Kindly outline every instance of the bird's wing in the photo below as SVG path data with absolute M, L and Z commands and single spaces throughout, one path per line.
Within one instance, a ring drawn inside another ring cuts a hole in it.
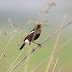
M 28 34 L 30 35 L 34 33 L 35 32 L 34 29 Z
M 25 41 L 27 39 L 31 42 L 34 32 L 34 30 L 32 30 L 26 37 L 24 40 Z

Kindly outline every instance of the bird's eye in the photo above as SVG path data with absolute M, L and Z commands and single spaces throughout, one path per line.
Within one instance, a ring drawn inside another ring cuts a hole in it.
M 38 25 L 38 28 L 40 28 L 40 25 Z

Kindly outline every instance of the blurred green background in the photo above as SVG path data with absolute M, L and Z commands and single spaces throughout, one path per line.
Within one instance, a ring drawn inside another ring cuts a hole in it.
M 55 0 L 35 0 L 37 1 L 33 0 L 11 0 L 13 1 L 7 0 L 8 1 L 1 0 L 0 3 L 0 33 L 1 31 L 0 38 L 0 58 L 1 57 L 0 61 L 0 72 L 7 72 L 10 67 L 14 61 L 21 51 L 19 50 L 20 46 L 16 45 L 16 42 L 19 43 L 22 41 L 22 37 L 24 39 L 29 32 L 33 29 L 34 25 L 34 21 L 37 21 L 39 17 L 39 13 L 43 10 L 43 6 L 47 3 L 49 2 L 49 3 L 53 2 L 56 3 L 56 6 L 51 8 L 48 12 L 48 14 L 43 14 L 40 20 L 41 24 L 42 23 L 46 20 L 48 21 L 47 26 L 43 26 L 42 28 L 41 35 L 38 40 L 34 41 L 40 43 L 45 39 L 55 32 L 55 31 L 59 29 L 61 25 L 64 20 L 64 16 L 66 16 L 66 19 L 64 24 L 67 24 L 72 18 L 72 1 L 70 0 L 59 0 L 61 1 Z M 72 56 L 71 58 L 72 52 L 72 41 L 69 40 L 71 40 L 72 38 L 72 25 L 70 25 L 68 26 L 62 30 L 62 32 L 59 41 L 57 45 L 57 49 L 64 45 L 67 42 L 70 41 L 70 42 L 67 44 L 61 49 L 56 53 L 55 52 L 54 57 L 50 68 L 50 72 L 52 72 L 53 68 L 57 58 L 59 58 L 59 60 L 57 66 L 55 70 L 55 72 L 58 72 L 61 67 L 61 72 L 72 72 Z M 31 72 L 31 70 L 35 68 L 38 64 L 45 60 L 48 56 L 50 56 L 54 46 L 56 39 L 57 35 L 53 37 L 32 57 L 19 72 Z M 47 61 L 43 63 L 40 67 L 39 67 L 33 72 L 46 72 L 47 64 L 48 66 L 49 58 Z M 26 50 L 24 50 L 24 51 L 12 67 L 16 64 L 25 56 L 32 50 L 30 47 L 31 46 L 27 46 Z M 10 24 L 8 20 L 8 18 L 10 18 L 12 22 L 13 26 L 14 30 L 15 30 L 18 28 L 15 26 L 16 25 L 19 27 L 18 29 L 17 32 L 12 32 L 13 30 L 12 28 L 8 26 L 4 27 L 6 25 Z M 18 69 L 27 59 L 23 61 L 13 72 L 16 72 Z M 6 48 L 6 50 L 3 55 L 2 58 L 1 55 L 3 52 L 4 48 Z M 38 45 L 31 43 L 33 48 L 34 48 Z M 27 25 L 26 25 L 30 20 L 31 19 L 32 21 L 33 22 Z M 8 43 L 10 39 L 12 37 L 13 35 L 13 37 L 9 44 Z M 22 25 L 23 27 L 21 31 L 21 29 Z M 11 31 L 12 33 L 10 36 Z M 5 34 L 6 32 L 7 36 Z M 32 52 L 31 56 L 33 54 Z M 8 44 L 8 46 L 6 45 Z M 7 46 L 7 49 L 6 47 Z

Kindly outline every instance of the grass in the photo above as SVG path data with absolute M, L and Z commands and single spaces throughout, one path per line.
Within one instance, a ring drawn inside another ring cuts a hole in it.
M 17 41 L 17 43 L 21 43 L 19 42 L 22 41 L 22 32 L 19 32 L 22 30 L 20 29 L 19 28 L 17 32 L 13 32 L 10 36 L 10 32 L 12 32 L 12 29 L 9 27 L 5 27 L 0 36 L 0 57 L 2 53 L 3 54 L 0 60 L 0 72 L 7 72 L 10 67 L 13 63 L 17 57 L 21 52 L 20 49 L 19 51 L 20 46 L 16 45 L 15 41 Z M 50 71 L 52 72 L 53 69 L 57 58 L 59 58 L 59 60 L 57 66 L 55 70 L 55 72 L 58 72 L 61 67 L 61 72 L 72 72 L 72 68 L 71 70 L 72 64 L 72 56 L 71 58 L 72 52 L 72 41 L 71 41 L 67 44 L 61 49 L 56 53 L 55 52 L 54 59 L 53 59 L 50 67 Z M 53 49 L 54 43 L 55 45 L 56 37 L 55 35 L 54 37 L 47 42 L 32 58 L 28 61 L 27 65 L 23 66 L 21 70 L 19 71 L 21 72 L 25 72 L 26 69 L 26 72 L 31 72 L 31 70 L 33 70 L 37 65 L 43 61 L 49 56 L 50 56 Z M 43 27 L 42 30 L 40 38 L 37 40 L 35 41 L 39 43 L 41 42 L 49 36 L 58 29 L 59 29 L 60 25 L 60 22 L 57 26 L 56 21 L 52 21 L 54 22 L 50 22 L 50 25 L 48 22 L 48 27 Z M 61 35 L 60 39 L 57 45 L 57 49 L 63 45 L 63 44 L 72 39 L 71 29 L 68 28 L 70 27 L 66 28 L 65 31 L 64 29 Z M 48 64 L 49 63 L 49 59 L 46 61 L 33 72 L 45 72 Z M 27 32 L 28 33 L 31 31 L 28 29 L 32 29 L 34 25 L 33 26 L 33 22 L 32 24 L 29 25 L 29 23 L 27 26 L 23 25 L 24 26 L 23 29 L 23 38 L 25 38 Z M 23 57 L 27 55 L 28 51 L 31 51 L 30 47 L 28 46 L 27 45 L 26 50 L 24 50 L 20 57 L 17 59 L 15 63 L 12 67 L 20 61 Z M 22 62 L 13 72 L 16 72 L 19 68 L 26 60 Z M 36 45 L 32 43 L 33 48 L 37 47 L 36 46 Z M 8 35 L 9 36 L 5 36 L 4 33 L 5 31 Z M 15 34 L 12 40 L 9 39 L 13 36 L 14 35 L 12 34 Z M 4 53 L 1 52 L 5 49 L 3 48 L 5 48 L 6 48 Z M 21 27 L 22 25 L 23 24 L 19 25 Z M 15 25 L 14 28 L 15 29 L 16 29 Z M 2 26 L 0 30 L 3 28 Z M 32 55 L 31 53 L 30 57 Z M 70 34 L 69 32 L 70 30 Z M 8 41 L 10 40 L 10 42 Z
M 52 48 L 53 44 L 54 44 L 53 40 L 49 40 L 51 41 L 47 42 L 47 44 L 36 53 L 31 59 L 28 63 L 28 72 L 29 72 L 41 62 L 48 56 L 50 55 Z M 12 40 L 8 47 L 6 51 L 6 53 L 8 57 L 8 58 L 5 58 L 4 55 L 1 59 L 0 65 L 3 65 L 0 67 L 1 69 L 0 70 L 1 72 L 5 72 L 11 65 L 16 58 L 19 53 L 20 53 L 19 48 L 19 46 L 16 46 L 15 43 L 14 44 Z M 72 59 L 71 56 L 71 49 L 72 51 L 71 47 L 71 43 L 67 45 L 66 46 L 65 48 L 61 50 L 56 54 L 58 58 L 59 57 L 61 60 L 62 67 L 63 66 L 62 62 L 66 61 L 65 64 L 66 62 L 69 63 L 71 66 L 72 64 L 70 63 Z M 47 66 L 48 61 L 46 61 L 46 63 L 39 67 L 35 72 L 39 71 L 44 72 Z M 18 59 L 16 63 L 22 58 L 26 55 L 28 50 L 25 50 L 19 59 Z M 8 59 L 8 61 L 9 65 L 7 69 L 5 68 L 7 63 L 6 60 L 7 59 Z M 23 71 L 24 70 L 24 66 L 23 68 L 19 71 Z M 17 70 L 16 68 L 15 72 Z M 55 58 L 56 58 L 56 57 L 55 56 Z M 70 61 L 69 62 L 69 60 L 70 60 Z M 23 63 L 24 63 L 24 62 L 23 61 Z M 19 67 L 20 67 L 20 66 L 19 65 Z M 65 67 L 64 66 L 64 68 L 65 68 Z
M 51 39 L 51 40 L 46 43 L 48 44 L 44 44 L 46 45 L 42 47 L 31 59 L 30 61 L 29 59 L 27 70 L 27 72 L 29 72 L 41 62 L 48 56 L 51 54 L 52 48 L 55 41 L 56 35 L 55 37 Z M 2 71 L 0 72 L 4 72 L 7 71 L 18 55 L 20 53 L 19 48 L 21 46 L 16 46 L 16 44 L 15 44 L 13 39 L 12 39 L 8 46 L 6 50 L 6 52 L 5 52 L 8 57 L 6 57 L 8 58 L 4 57 L 4 54 L 3 57 L 0 59 L 1 60 L 0 65 L 3 65 L 0 67 L 1 69 L 0 70 Z M 71 48 L 71 43 L 67 45 L 66 46 L 64 49 L 65 50 L 62 50 L 57 53 L 56 52 L 56 57 L 53 58 L 56 59 L 54 58 L 59 57 L 59 59 L 61 59 L 61 61 L 60 65 L 62 65 L 61 69 L 63 66 L 62 62 L 64 62 L 66 58 L 67 59 L 68 59 L 65 63 L 69 61 L 70 60 L 71 62 L 72 59 L 70 55 L 72 49 Z M 44 64 L 38 68 L 35 72 L 39 71 L 44 72 L 46 69 L 48 61 L 46 61 L 45 64 Z M 27 51 L 26 49 L 20 57 L 15 64 L 22 58 L 26 55 L 29 48 L 27 46 Z M 38 42 L 43 40 L 44 39 L 42 35 L 40 36 L 42 37 L 40 37 Z M 19 37 L 17 38 L 16 39 L 17 35 L 14 36 L 15 40 L 19 41 L 20 40 Z M 26 68 L 24 66 L 20 71 L 22 71 Z M 66 37 L 65 39 L 63 35 L 63 39 L 61 36 L 62 40 L 66 40 Z M 6 41 L 5 39 L 6 42 L 4 43 L 8 43 L 7 39 Z M 14 71 L 15 72 L 20 66 Z M 8 60 L 8 64 L 7 66 L 7 62 Z M 35 45 L 32 46 L 34 47 L 37 45 L 33 46 Z M 68 50 L 69 52 L 67 55 Z M 55 63 L 54 60 L 53 63 Z M 60 46 L 62 45 L 61 43 Z M 62 57 L 64 58 L 60 58 Z M 64 68 L 65 70 L 65 67 Z

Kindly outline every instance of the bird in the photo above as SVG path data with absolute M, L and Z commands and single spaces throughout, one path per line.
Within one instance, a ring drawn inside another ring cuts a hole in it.
M 21 49 L 26 45 L 24 44 L 29 43 L 30 46 L 31 43 L 32 42 L 39 45 L 40 46 L 42 45 L 33 41 L 37 39 L 40 37 L 41 31 L 41 27 L 42 27 L 41 23 L 38 23 L 34 25 L 34 29 L 25 37 L 24 42 L 20 48 L 19 50 L 23 50 Z M 33 49 L 32 47 L 33 51 L 35 50 Z

